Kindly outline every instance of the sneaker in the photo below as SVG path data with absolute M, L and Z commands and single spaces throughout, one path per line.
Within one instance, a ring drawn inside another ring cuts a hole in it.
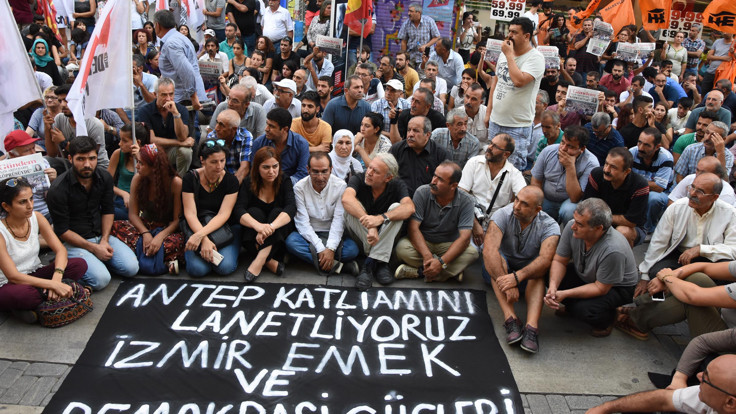
M 378 282 L 383 285 L 387 285 L 393 283 L 395 279 L 392 274 L 387 263 L 377 262 L 375 274 L 375 277 Z
M 35 324 L 38 320 L 38 316 L 36 312 L 32 310 L 13 310 L 11 314 L 23 322 L 29 324 Z
M 527 324 L 524 330 L 522 339 L 520 345 L 522 349 L 530 353 L 537 353 L 539 349 L 538 338 L 538 329 L 534 328 Z
M 355 287 L 360 291 L 365 291 L 369 289 L 372 285 L 373 273 L 370 268 L 365 264 L 363 268 L 357 277 Z
M 360 269 L 356 261 L 352 261 L 347 263 L 344 263 L 340 273 L 346 272 L 352 275 L 353 276 L 358 276 L 360 272 Z
M 520 320 L 513 317 L 509 317 L 504 323 L 504 327 L 507 333 L 506 340 L 507 344 L 511 345 L 516 343 L 522 340 L 522 329 L 520 325 Z
M 412 267 L 405 264 L 401 264 L 396 270 L 393 277 L 397 280 L 406 279 L 415 279 L 419 277 L 419 272 L 417 268 Z

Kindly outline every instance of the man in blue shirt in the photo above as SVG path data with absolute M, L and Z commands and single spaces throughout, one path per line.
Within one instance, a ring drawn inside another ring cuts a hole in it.
M 624 147 L 624 141 L 622 136 L 616 129 L 611 126 L 610 117 L 606 112 L 598 112 L 593 115 L 591 122 L 586 124 L 585 128 L 589 131 L 590 137 L 587 148 L 598 160 L 601 166 L 605 164 L 606 158 L 609 151 L 615 147 Z
M 257 138 L 253 143 L 250 159 L 251 164 L 258 149 L 268 146 L 275 148 L 280 157 L 280 167 L 286 177 L 290 177 L 293 185 L 307 175 L 307 166 L 309 155 L 309 145 L 306 139 L 300 135 L 291 131 L 292 117 L 290 113 L 286 109 L 279 107 L 274 107 L 267 115 L 265 134 Z
M 656 75 L 654 82 L 654 86 L 649 90 L 649 93 L 653 98 L 655 106 L 660 100 L 666 103 L 668 109 L 675 107 L 675 103 L 679 100 L 679 96 L 676 90 L 671 86 L 667 84 L 667 77 L 663 72 Z
M 355 134 L 360 131 L 361 122 L 366 113 L 371 111 L 370 104 L 363 99 L 365 93 L 362 80 L 358 75 L 352 75 L 346 79 L 344 87 L 345 92 L 343 96 L 329 101 L 323 112 L 322 119 L 332 126 L 333 132 L 343 129 L 349 130 Z
M 673 165 L 673 158 L 670 152 L 661 146 L 662 133 L 656 128 L 648 127 L 641 132 L 636 147 L 629 148 L 634 160 L 632 167 L 632 172 L 642 175 L 649 183 L 648 210 L 645 228 L 646 232 L 653 232 L 668 203 L 668 195 L 674 178 Z
M 454 86 L 460 84 L 463 70 L 465 69 L 463 59 L 457 52 L 452 50 L 452 39 L 443 36 L 435 45 L 435 51 L 429 56 L 429 60 L 433 60 L 437 62 L 439 71 L 438 76 L 446 81 L 448 92 Z

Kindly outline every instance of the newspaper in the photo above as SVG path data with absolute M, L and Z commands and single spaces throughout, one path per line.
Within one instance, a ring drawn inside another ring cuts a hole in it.
M 626 62 L 638 62 L 639 50 L 635 44 L 626 42 L 619 42 L 617 45 L 616 55 L 617 54 L 616 58 L 622 60 Z
M 596 112 L 598 105 L 598 97 L 601 91 L 572 86 L 571 85 L 568 89 L 565 105 L 566 110 L 577 112 L 583 115 L 590 116 Z
M 31 155 L 0 161 L 0 181 L 12 177 L 24 177 L 32 185 L 34 194 L 42 194 L 48 190 L 50 186 L 50 182 L 47 175 L 44 173 L 44 169 L 48 167 L 48 163 L 39 152 Z
M 486 48 L 485 61 L 494 65 L 496 64 L 501 53 L 501 48 L 503 41 L 495 39 L 488 39 L 487 41 Z
M 219 78 L 222 73 L 222 62 L 215 62 L 199 61 L 199 68 L 200 74 L 202 78 L 205 83 L 215 84 L 219 84 Z
M 600 57 L 606 50 L 611 41 L 613 30 L 612 26 L 608 23 L 600 21 L 595 21 L 592 38 L 589 40 L 586 51 L 587 52 Z
M 318 35 L 316 38 L 315 45 L 321 50 L 333 55 L 342 55 L 342 45 L 343 47 L 342 39 L 330 37 L 322 35 Z
M 538 46 L 537 49 L 545 58 L 545 69 L 553 68 L 558 69 L 560 68 L 560 56 L 558 48 L 555 46 Z
M 654 51 L 656 47 L 656 43 L 636 43 L 635 45 L 639 51 L 639 55 L 640 59 L 644 59 L 648 58 L 650 54 Z

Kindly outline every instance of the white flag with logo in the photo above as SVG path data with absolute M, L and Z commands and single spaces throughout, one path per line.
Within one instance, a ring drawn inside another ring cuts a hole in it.
M 26 50 L 9 5 L 6 0 L 0 0 L 0 40 L 0 150 L 4 151 L 3 138 L 13 130 L 13 113 L 19 108 L 32 101 L 41 100 L 41 93 L 37 82 Z
M 200 45 L 204 39 L 204 35 L 202 27 L 205 22 L 205 18 L 203 13 L 204 7 L 204 0 L 182 0 L 182 4 L 186 8 L 187 18 L 187 24 L 190 29 L 190 34 Z
M 98 109 L 133 107 L 132 55 L 130 48 L 132 37 L 130 0 L 109 0 L 103 9 L 90 39 L 80 66 L 79 74 L 75 80 L 67 97 L 68 105 L 74 116 L 77 136 L 87 135 L 84 119 L 93 117 Z

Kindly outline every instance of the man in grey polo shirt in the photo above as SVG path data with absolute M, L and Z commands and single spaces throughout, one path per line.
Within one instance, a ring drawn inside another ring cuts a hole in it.
M 538 324 L 542 309 L 545 286 L 545 277 L 548 272 L 559 240 L 560 230 L 554 219 L 542 211 L 544 196 L 542 190 L 534 186 L 526 186 L 518 193 L 513 203 L 498 210 L 492 215 L 485 238 L 483 252 L 484 269 L 482 273 L 484 280 L 492 286 L 504 315 L 504 327 L 507 333 L 506 340 L 508 344 L 520 343 L 521 348 L 530 353 L 536 353 L 538 349 Z M 527 322 L 523 330 L 520 319 L 515 314 L 513 304 L 519 300 L 523 291 L 527 304 Z
M 561 143 L 547 146 L 539 155 L 532 170 L 531 184 L 541 188 L 544 193 L 543 211 L 562 224 L 567 223 L 572 218 L 576 203 L 582 199 L 590 172 L 600 164 L 597 159 L 586 147 L 589 137 L 588 131 L 584 128 L 579 126 L 570 126 L 565 129 Z
M 473 225 L 474 200 L 468 193 L 458 190 L 458 183 L 462 175 L 462 169 L 455 163 L 446 159 L 436 168 L 430 184 L 420 186 L 415 192 L 413 199 L 415 210 L 408 227 L 408 236 L 401 239 L 396 248 L 396 255 L 404 263 L 397 268 L 394 278 L 399 279 L 424 277 L 426 282 L 442 282 L 454 277 L 462 281 L 462 271 L 478 258 L 477 249 L 470 245 L 471 230 Z
M 467 132 L 468 121 L 468 117 L 464 107 L 458 107 L 448 112 L 446 117 L 447 127 L 435 129 L 432 133 L 431 138 L 437 145 L 445 149 L 451 160 L 455 162 L 463 169 L 468 159 L 479 154 L 481 148 L 478 139 L 471 134 Z
M 595 337 L 604 337 L 610 335 L 616 316 L 616 308 L 631 302 L 639 278 L 634 255 L 626 238 L 612 227 L 612 213 L 607 204 L 599 198 L 589 198 L 578 203 L 574 213 L 574 217 L 563 230 L 550 270 L 548 291 L 544 299 L 546 305 L 555 310 L 557 314 L 569 313 L 592 326 L 591 334 Z
M 265 133 L 266 117 L 266 113 L 263 107 L 259 104 L 253 101 L 253 90 L 242 84 L 236 84 L 231 88 L 229 96 L 226 102 L 223 102 L 218 105 L 213 114 L 208 129 L 208 133 L 214 130 L 216 124 L 217 116 L 226 109 L 232 109 L 236 111 L 240 117 L 241 121 L 239 126 L 246 129 L 254 137 L 259 137 Z

